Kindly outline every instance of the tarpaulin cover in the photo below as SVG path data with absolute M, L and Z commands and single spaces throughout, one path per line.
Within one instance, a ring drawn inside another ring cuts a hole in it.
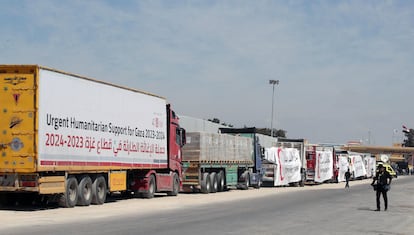
M 333 152 L 324 150 L 325 151 L 316 151 L 315 175 L 315 182 L 320 183 L 332 179 L 333 175 Z
M 265 159 L 272 163 L 277 164 L 277 169 L 275 173 L 274 186 L 278 186 L 287 185 L 290 183 L 298 182 L 301 181 L 301 175 L 300 170 L 302 166 L 301 165 L 300 155 L 298 150 L 294 148 L 284 148 L 273 147 L 269 148 L 266 148 L 265 153 Z

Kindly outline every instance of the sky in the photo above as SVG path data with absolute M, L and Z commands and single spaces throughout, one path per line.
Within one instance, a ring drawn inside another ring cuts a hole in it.
M 66 0 L 58 1 L 36 0 L 0 0 L 1 6 L 0 17 L 0 64 L 37 64 L 149 92 L 165 97 L 178 114 L 204 119 L 216 118 L 235 127 L 271 127 L 273 115 L 273 128 L 286 130 L 288 138 L 305 138 L 311 143 L 345 143 L 349 141 L 360 141 L 365 144 L 388 145 L 403 140 L 402 125 L 414 129 L 414 1 L 384 1 L 378 0 L 356 1 L 312 1 L 304 0 L 284 1 L 250 0 L 206 1 L 167 0 L 163 1 L 103 0 Z M 280 80 L 279 84 L 273 88 L 268 80 Z M 275 111 L 272 116 L 272 99 Z

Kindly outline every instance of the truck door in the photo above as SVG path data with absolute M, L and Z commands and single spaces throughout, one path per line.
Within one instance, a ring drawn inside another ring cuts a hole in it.
M 36 136 L 35 132 L 36 126 L 35 97 L 36 94 L 34 73 L 13 73 L 11 69 L 8 71 L 3 71 L 0 74 L 0 137 L 0 172 L 34 172 L 36 164 L 35 148 Z
M 256 136 L 254 136 L 255 140 L 254 142 L 255 146 L 254 145 L 255 163 L 255 170 L 259 175 L 260 178 L 263 173 L 262 162 L 262 149 L 259 140 L 260 139 Z

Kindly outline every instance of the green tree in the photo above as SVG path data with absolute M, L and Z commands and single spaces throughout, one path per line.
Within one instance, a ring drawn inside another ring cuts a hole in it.
M 220 120 L 218 118 L 214 118 L 212 119 L 208 119 L 208 121 L 215 123 L 220 124 Z
M 225 122 L 223 122 L 221 123 L 220 119 L 216 118 L 211 118 L 213 119 L 208 119 L 208 121 L 218 124 L 225 125 L 223 126 L 231 127 L 232 129 L 233 125 Z
M 279 137 L 286 138 L 287 131 L 286 131 L 282 129 L 273 129 L 273 137 Z M 257 131 L 258 133 L 266 135 L 271 136 L 271 129 L 269 128 L 257 128 Z
M 285 138 L 287 137 L 286 133 L 287 135 L 287 131 L 280 129 L 279 129 L 275 131 L 274 129 L 274 133 L 275 137 L 281 137 Z

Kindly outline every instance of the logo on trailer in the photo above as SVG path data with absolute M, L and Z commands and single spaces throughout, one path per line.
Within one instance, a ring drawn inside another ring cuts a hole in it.
M 16 106 L 18 104 L 20 96 L 20 94 L 13 94 L 13 99 L 14 99 Z
M 163 127 L 163 123 L 161 119 L 157 117 L 152 120 L 152 125 L 157 128 L 161 128 Z
M 11 129 L 20 124 L 20 123 L 24 120 L 18 117 L 12 117 L 11 121 L 10 122 L 9 128 Z
M 282 173 L 282 165 L 280 157 L 280 154 L 282 150 L 281 148 L 278 148 L 278 154 L 277 152 L 278 156 L 279 166 L 280 177 L 283 182 L 284 178 L 284 177 Z
M 28 79 L 25 77 L 16 77 L 18 76 L 14 77 L 4 78 L 5 83 L 8 83 L 15 86 L 16 85 L 21 84 L 19 83 L 23 83 Z
M 319 153 L 317 154 L 316 165 L 318 166 L 317 177 L 319 179 L 321 178 L 320 173 L 320 165 L 321 157 L 321 153 Z
M 14 151 L 18 151 L 23 148 L 24 145 L 22 141 L 18 138 L 14 138 L 10 144 L 12 150 Z

